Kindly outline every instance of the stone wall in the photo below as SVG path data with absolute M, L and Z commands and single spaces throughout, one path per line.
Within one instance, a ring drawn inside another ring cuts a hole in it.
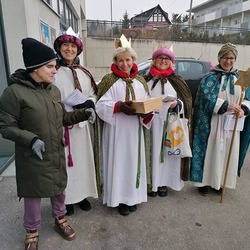
M 137 53 L 138 57 L 137 64 L 151 57 L 152 53 L 157 47 L 159 43 L 166 44 L 169 46 L 173 45 L 173 49 L 176 57 L 192 57 L 196 59 L 205 60 L 211 61 L 214 65 L 218 63 L 217 58 L 217 54 L 223 44 L 203 43 L 175 42 L 168 42 L 152 40 L 140 39 L 136 39 L 132 41 L 132 46 Z M 93 74 L 96 81 L 101 80 L 104 75 L 110 72 L 110 66 L 112 62 L 112 56 L 114 48 L 114 40 L 110 38 L 98 38 L 88 37 L 84 39 L 84 62 L 81 63 Z M 250 45 L 237 45 L 238 55 L 235 67 L 245 70 L 250 66 Z

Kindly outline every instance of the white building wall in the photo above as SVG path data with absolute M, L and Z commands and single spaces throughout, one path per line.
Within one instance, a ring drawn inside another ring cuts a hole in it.
M 27 23 L 26 19 L 24 1 L 22 0 L 1 0 L 5 32 L 6 42 L 8 54 L 10 70 L 11 73 L 16 69 L 23 65 L 21 44 L 20 42 L 22 38 L 27 36 L 28 32 L 27 31 Z
M 16 69 L 24 67 L 22 59 L 22 53 L 21 40 L 26 37 L 32 37 L 36 39 L 41 41 L 40 26 L 40 20 L 46 24 L 50 27 L 54 29 L 56 33 L 56 38 L 60 32 L 60 16 L 51 9 L 49 5 L 42 0 L 1 0 L 3 12 L 4 28 L 7 46 L 8 55 L 10 68 L 10 72 L 13 73 Z M 78 24 L 79 31 L 82 33 L 84 21 L 79 20 L 82 18 L 85 18 L 85 0 L 73 0 L 69 3 L 71 8 L 73 8 L 74 12 L 79 19 Z M 82 54 L 79 58 L 83 60 Z

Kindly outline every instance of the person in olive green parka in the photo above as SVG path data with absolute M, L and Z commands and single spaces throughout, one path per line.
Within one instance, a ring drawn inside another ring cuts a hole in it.
M 24 202 L 24 227 L 27 232 L 25 242 L 25 249 L 33 250 L 38 248 L 38 233 L 41 223 L 40 203 L 42 198 L 47 197 L 51 199 L 52 210 L 52 214 L 55 219 L 55 229 L 61 236 L 67 240 L 73 240 L 75 237 L 75 232 L 69 225 L 65 216 L 66 211 L 65 206 L 65 196 L 64 191 L 67 184 L 67 178 L 64 149 L 63 126 L 75 124 L 85 120 L 95 119 L 95 113 L 93 109 L 79 109 L 72 112 L 66 112 L 62 103 L 59 89 L 52 84 L 56 73 L 56 56 L 53 50 L 47 46 L 32 38 L 26 38 L 22 40 L 23 50 L 23 58 L 26 69 L 18 69 L 10 76 L 9 85 L 0 98 L 0 132 L 4 138 L 8 139 L 15 142 L 15 155 L 17 194 Z

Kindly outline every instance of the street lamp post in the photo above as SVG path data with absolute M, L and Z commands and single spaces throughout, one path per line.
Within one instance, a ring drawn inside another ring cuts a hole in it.
M 110 5 L 111 19 L 111 35 L 113 38 L 113 21 L 112 8 L 112 0 L 110 0 Z
M 190 0 L 190 4 L 189 17 L 189 22 L 188 20 L 189 28 L 190 32 L 191 30 L 191 25 L 192 19 L 191 21 L 192 15 L 192 2 L 194 1 Z

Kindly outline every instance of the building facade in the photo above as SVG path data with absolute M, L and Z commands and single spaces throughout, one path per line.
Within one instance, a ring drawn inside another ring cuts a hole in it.
M 250 30 L 250 0 L 210 0 L 203 3 L 192 8 L 192 12 L 194 13 L 192 24 L 194 26 L 200 26 L 206 28 L 209 36 L 233 34 L 249 32 Z
M 56 37 L 70 26 L 83 37 L 86 36 L 86 25 L 85 4 L 85 0 L 1 0 L 0 3 L 0 83 L 0 96 L 8 84 L 8 76 L 19 68 L 23 68 L 21 40 L 26 37 L 32 37 L 53 48 L 53 43 Z M 0 136 L 0 173 L 4 170 L 12 159 L 14 159 L 14 143 L 4 139 Z
M 168 13 L 163 10 L 159 4 L 157 6 L 139 14 L 134 16 L 130 20 L 131 27 L 129 27 L 133 29 L 136 28 L 144 28 L 150 30 L 164 27 L 168 27 L 172 24 L 171 23 L 168 17 Z

